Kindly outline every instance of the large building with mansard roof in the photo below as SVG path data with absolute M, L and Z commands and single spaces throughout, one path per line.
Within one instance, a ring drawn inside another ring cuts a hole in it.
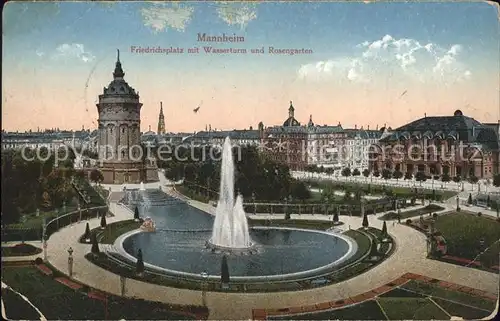
M 459 176 L 463 178 L 474 176 L 478 178 L 490 178 L 495 174 L 500 173 L 499 159 L 500 155 L 500 138 L 499 134 L 500 124 L 485 124 L 465 115 L 458 109 L 452 116 L 443 116 L 425 117 L 417 120 L 393 130 L 391 134 L 383 138 L 372 149 L 372 155 L 369 168 L 373 171 L 379 171 L 386 167 L 392 170 L 398 170 L 404 173 L 409 172 L 414 174 L 419 171 L 423 172 L 430 176 L 447 174 L 451 177 Z
M 103 89 L 103 94 L 99 95 L 99 102 L 97 106 L 99 116 L 98 121 L 99 166 L 104 178 L 103 183 L 113 184 L 136 183 L 158 180 L 156 160 L 143 157 L 143 153 L 141 149 L 140 114 L 142 103 L 140 103 L 139 94 L 124 79 L 125 74 L 122 68 L 118 51 L 117 60 L 113 74 L 113 79 L 109 85 Z

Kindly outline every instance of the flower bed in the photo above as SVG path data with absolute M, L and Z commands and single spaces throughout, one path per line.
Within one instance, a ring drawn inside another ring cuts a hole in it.
M 3 257 L 24 256 L 29 256 L 36 255 L 42 252 L 42 249 L 36 247 L 30 244 L 22 243 L 18 244 L 14 246 L 6 247 L 2 247 L 1 254 Z

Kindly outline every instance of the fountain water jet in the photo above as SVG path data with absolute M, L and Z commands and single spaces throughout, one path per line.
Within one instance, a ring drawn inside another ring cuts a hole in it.
M 142 181 L 140 184 L 140 191 L 145 191 L 144 183 Z
M 246 215 L 243 206 L 243 198 L 239 194 L 235 203 L 234 200 L 234 165 L 232 153 L 231 140 L 227 136 L 223 144 L 219 200 L 217 204 L 216 212 L 211 239 L 207 242 L 207 246 L 215 251 L 219 250 L 233 253 L 237 252 L 248 253 L 252 253 L 253 242 L 250 237 Z

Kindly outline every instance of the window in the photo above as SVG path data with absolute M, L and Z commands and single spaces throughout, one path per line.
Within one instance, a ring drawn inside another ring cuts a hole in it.
M 122 133 L 125 133 L 125 127 L 122 128 Z

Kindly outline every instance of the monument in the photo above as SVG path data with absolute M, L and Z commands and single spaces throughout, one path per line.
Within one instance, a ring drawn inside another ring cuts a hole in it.
M 140 112 L 143 105 L 140 101 L 138 93 L 124 79 L 124 73 L 120 60 L 119 50 L 117 50 L 117 59 L 111 83 L 103 89 L 103 94 L 99 95 L 99 102 L 97 106 L 99 116 L 98 123 L 99 167 L 103 175 L 103 183 L 110 184 L 136 183 L 158 180 L 156 160 L 147 158 L 143 160 L 140 142 Z

